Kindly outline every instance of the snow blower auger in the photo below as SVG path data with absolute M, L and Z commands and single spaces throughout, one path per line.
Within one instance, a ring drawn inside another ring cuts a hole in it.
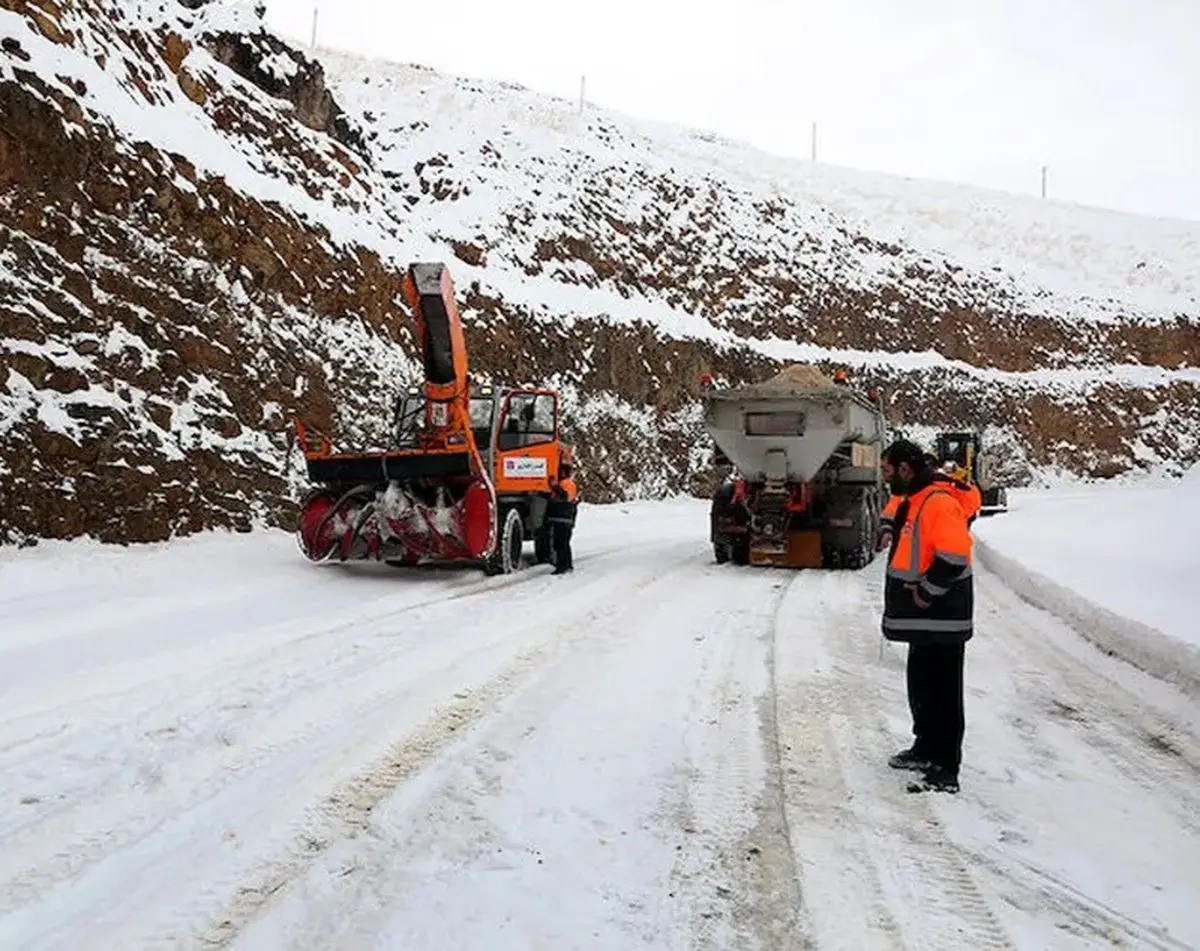
M 543 389 L 472 387 L 464 336 L 450 275 L 441 263 L 410 265 L 402 287 L 415 322 L 425 378 L 424 384 L 398 397 L 395 410 L 395 448 L 377 452 L 335 452 L 328 437 L 308 432 L 298 419 L 295 424 L 311 481 L 318 484 L 302 502 L 297 529 L 300 548 L 315 563 L 373 560 L 408 566 L 431 563 L 479 564 L 491 575 L 519 569 L 526 537 L 535 538 L 537 562 L 551 561 L 546 509 L 551 480 L 566 449 L 559 442 L 557 393 Z

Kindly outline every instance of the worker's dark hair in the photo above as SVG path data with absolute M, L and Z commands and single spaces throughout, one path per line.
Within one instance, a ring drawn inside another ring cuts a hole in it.
M 905 462 L 916 472 L 923 472 L 932 468 L 926 452 L 917 444 L 909 440 L 900 439 L 893 442 L 882 452 L 882 458 L 888 462 L 895 468 Z

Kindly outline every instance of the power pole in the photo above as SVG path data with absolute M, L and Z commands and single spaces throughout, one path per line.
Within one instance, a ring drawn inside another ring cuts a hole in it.
M 319 6 L 314 6 L 313 13 L 311 44 L 311 49 L 315 52 L 317 41 L 317 34 L 319 10 Z
M 580 88 L 579 111 L 582 116 L 584 110 L 586 87 L 586 75 L 581 76 Z
M 811 127 L 811 159 L 815 164 L 817 161 L 817 124 L 814 120 Z
M 1048 167 L 1044 165 L 1041 168 L 1041 196 L 1044 200 L 1047 196 L 1047 175 Z

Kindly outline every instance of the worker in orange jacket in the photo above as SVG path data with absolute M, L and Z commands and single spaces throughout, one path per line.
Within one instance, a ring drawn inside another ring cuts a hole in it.
M 573 475 L 573 468 L 570 463 L 563 462 L 559 467 L 559 476 L 550 480 L 551 491 L 546 518 L 550 525 L 552 546 L 554 551 L 555 568 L 553 574 L 560 575 L 573 571 L 573 558 L 571 543 L 578 505 L 578 491 Z
M 909 791 L 958 791 L 965 728 L 963 675 L 966 643 L 973 635 L 972 539 L 963 507 L 942 481 L 919 446 L 902 439 L 885 449 L 883 469 L 894 494 L 901 498 L 894 516 L 895 532 L 890 546 L 881 627 L 888 641 L 909 643 L 906 679 L 915 740 L 911 747 L 889 758 L 889 766 L 924 772 L 923 780 L 908 785 Z

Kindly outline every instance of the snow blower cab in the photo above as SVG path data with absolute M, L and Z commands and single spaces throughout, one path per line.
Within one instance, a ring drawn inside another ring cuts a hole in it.
M 395 406 L 393 447 L 379 452 L 334 452 L 331 441 L 296 424 L 310 480 L 317 485 L 302 502 L 297 528 L 301 550 L 314 563 L 380 560 L 394 564 L 453 563 L 478 564 L 490 573 L 508 573 L 520 567 L 525 540 L 533 538 L 538 563 L 552 560 L 545 514 L 551 485 L 565 451 L 559 439 L 558 396 L 554 390 L 538 388 L 495 388 L 471 382 L 464 337 L 449 272 L 440 264 L 412 264 L 404 281 L 404 294 L 415 321 L 425 382 L 401 395 Z

